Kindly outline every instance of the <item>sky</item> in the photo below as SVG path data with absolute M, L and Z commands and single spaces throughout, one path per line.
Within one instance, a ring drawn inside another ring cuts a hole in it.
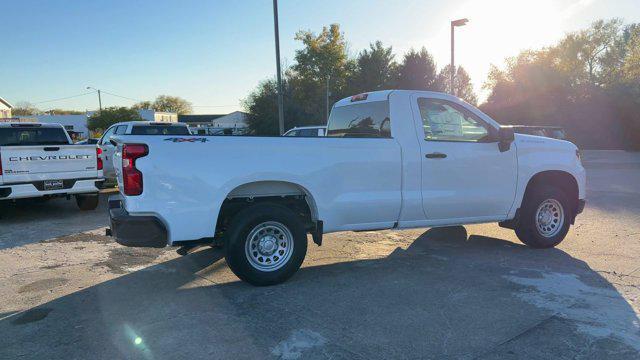
M 103 90 L 102 106 L 129 106 L 139 100 L 152 100 L 160 94 L 179 96 L 193 103 L 195 113 L 228 113 L 242 108 L 241 102 L 260 81 L 275 76 L 275 55 L 272 0 L 173 0 L 94 0 L 22 1 L 0 0 L 3 16 L 0 52 L 0 96 L 12 103 L 28 101 L 44 111 L 53 108 L 95 110 L 98 106 L 97 95 L 88 86 Z M 379 40 L 393 48 L 398 61 L 408 49 L 425 47 L 431 52 L 439 69 L 450 62 L 449 21 L 463 17 L 470 19 L 468 25 L 456 29 L 456 64 L 466 68 L 481 99 L 488 95 L 481 88 L 491 64 L 502 66 L 506 57 L 517 55 L 520 50 L 551 45 L 569 32 L 584 28 L 597 19 L 621 18 L 625 23 L 640 22 L 640 0 L 403 0 L 390 1 L 358 0 L 279 0 L 281 52 L 283 66 L 290 65 L 300 44 L 293 39 L 298 30 L 321 31 L 322 27 L 334 23 L 340 24 L 348 42 L 350 55 L 355 56 L 370 43 Z

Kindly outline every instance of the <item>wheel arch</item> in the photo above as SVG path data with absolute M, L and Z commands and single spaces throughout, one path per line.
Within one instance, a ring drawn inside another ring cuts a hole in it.
M 575 212 L 578 207 L 579 197 L 579 192 L 578 181 L 571 173 L 560 170 L 547 170 L 536 173 L 532 176 L 527 183 L 521 205 L 522 206 L 535 188 L 541 186 L 547 186 L 551 185 L 560 188 L 567 196 L 571 200 L 572 211 L 575 216 Z
M 276 180 L 265 180 L 263 181 L 254 181 L 248 182 L 238 185 L 227 194 L 219 209 L 216 225 L 216 233 L 224 232 L 228 223 L 233 216 L 241 210 L 256 203 L 266 202 L 284 205 L 298 213 L 304 221 L 307 227 L 307 230 L 313 233 L 316 229 L 317 223 L 321 223 L 319 219 L 318 209 L 314 198 L 310 191 L 305 187 L 299 184 L 288 181 Z
M 255 181 L 242 184 L 237 186 L 227 194 L 226 199 L 241 198 L 248 198 L 275 197 L 298 196 L 304 196 L 308 206 L 310 214 L 314 220 L 318 220 L 318 211 L 316 203 L 310 191 L 305 187 L 299 184 L 287 181 L 277 180 L 269 180 L 265 181 Z

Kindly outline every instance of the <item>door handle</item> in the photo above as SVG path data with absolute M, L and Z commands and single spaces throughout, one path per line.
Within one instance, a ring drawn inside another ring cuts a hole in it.
M 58 147 L 44 147 L 44 151 L 58 151 L 61 149 Z
M 447 156 L 447 155 L 443 153 L 433 152 L 435 153 L 430 153 L 425 155 L 426 158 L 431 159 L 435 159 L 446 158 Z

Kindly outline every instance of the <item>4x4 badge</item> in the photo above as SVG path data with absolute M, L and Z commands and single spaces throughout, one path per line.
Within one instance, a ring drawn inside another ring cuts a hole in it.
M 192 143 L 197 142 L 201 142 L 203 143 L 208 141 L 208 139 L 206 138 L 183 138 L 173 137 L 171 138 L 167 138 L 163 140 L 166 141 L 170 141 L 176 143 L 188 142 Z

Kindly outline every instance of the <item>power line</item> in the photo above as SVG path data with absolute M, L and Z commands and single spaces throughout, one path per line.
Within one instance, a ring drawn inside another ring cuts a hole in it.
M 210 107 L 214 108 L 221 107 L 232 107 L 241 105 L 239 104 L 227 104 L 225 105 L 190 105 L 193 107 Z M 124 96 L 116 94 L 102 90 L 102 92 L 110 95 L 129 100 L 133 101 L 142 102 L 146 100 L 137 99 Z
M 53 99 L 37 102 L 33 103 L 33 105 L 41 104 L 44 103 L 57 101 L 69 99 L 78 97 L 88 95 L 95 93 L 96 92 L 86 92 L 88 93 L 84 93 L 66 97 Z
M 41 101 L 33 103 L 33 105 L 41 104 L 69 99 L 83 96 L 90 95 L 96 93 L 96 91 L 88 92 L 65 97 L 58 98 Z M 231 107 L 242 106 L 239 102 L 238 104 L 211 105 L 192 105 L 192 107 L 197 108 L 218 108 Z M 101 89 L 101 92 L 112 96 L 128 100 L 136 102 L 142 102 L 146 100 L 143 100 L 129 97 L 120 95 L 106 91 Z
M 111 93 L 104 90 L 101 90 L 103 93 L 117 97 L 133 101 L 139 102 L 143 102 L 145 100 L 136 99 L 124 96 Z

